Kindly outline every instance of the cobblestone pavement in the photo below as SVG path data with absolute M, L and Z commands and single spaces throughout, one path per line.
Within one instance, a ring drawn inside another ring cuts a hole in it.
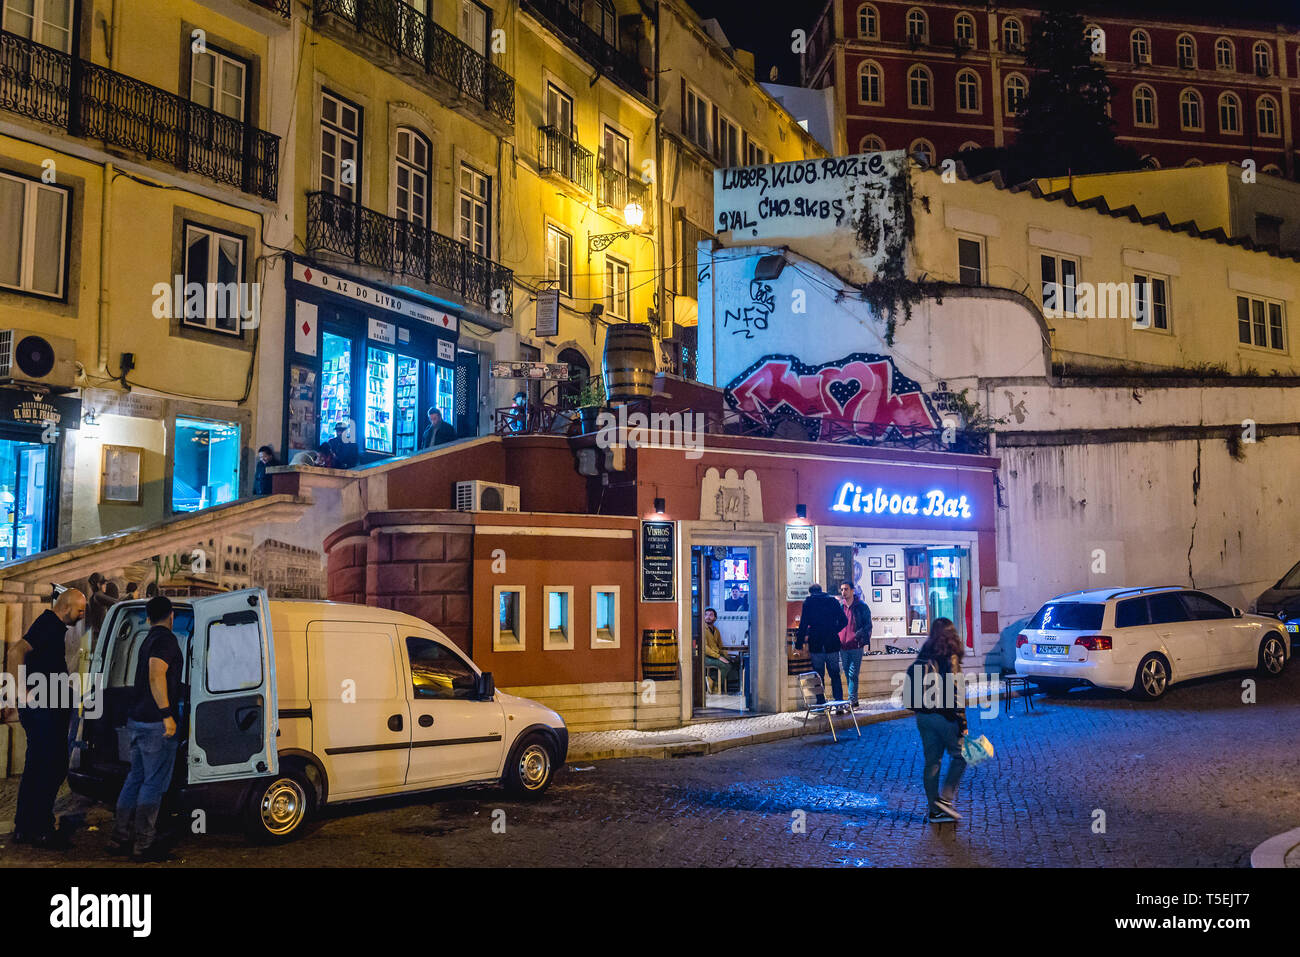
M 990 719 L 971 711 L 971 732 L 989 735 L 997 757 L 967 772 L 957 803 L 966 820 L 937 829 L 923 822 L 920 747 L 911 718 L 872 725 L 834 745 L 829 736 L 796 738 L 704 756 L 658 760 L 638 758 L 570 765 L 540 804 L 516 801 L 495 790 L 460 790 L 329 811 L 302 840 L 276 849 L 251 846 L 231 828 L 186 840 L 171 866 L 510 865 L 728 865 L 1247 866 L 1252 847 L 1300 822 L 1300 667 L 1292 667 L 1281 680 L 1258 682 L 1258 704 L 1242 704 L 1242 676 L 1221 677 L 1175 688 L 1158 704 L 1139 704 L 1113 693 L 1089 690 L 1054 699 L 1036 695 L 1031 715 L 1015 700 L 1015 711 Z M 0 861 L 12 865 L 116 865 L 102 853 L 108 810 L 97 806 L 87 811 L 73 851 L 64 857 L 13 846 L 0 847 Z M 0 820 L 11 818 L 13 781 L 0 783 Z M 806 833 L 791 833 L 796 811 L 805 812 Z M 504 811 L 505 833 L 493 833 L 494 811 Z M 1104 833 L 1094 833 L 1099 812 L 1104 813 Z

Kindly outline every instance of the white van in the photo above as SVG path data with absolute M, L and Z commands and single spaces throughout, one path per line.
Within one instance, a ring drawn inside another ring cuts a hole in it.
M 173 789 L 182 806 L 203 808 L 210 814 L 241 814 L 250 837 L 275 843 L 292 839 L 320 806 L 447 787 L 498 783 L 523 796 L 540 796 L 567 755 L 568 733 L 561 716 L 537 703 L 496 691 L 491 674 L 482 672 L 436 629 L 413 616 L 379 608 L 321 601 L 269 600 L 261 588 L 175 601 L 174 629 L 187 663 L 183 679 L 188 691 Z M 74 792 L 113 802 L 130 766 L 125 727 L 140 647 L 149 629 L 142 600 L 113 605 L 94 651 L 90 670 L 104 677 L 104 702 L 98 718 L 81 720 L 68 776 Z

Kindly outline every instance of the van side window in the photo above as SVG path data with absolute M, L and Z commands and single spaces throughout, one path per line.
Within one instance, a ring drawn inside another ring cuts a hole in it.
M 412 676 L 415 698 L 470 699 L 475 697 L 477 676 L 473 669 L 456 653 L 436 641 L 418 637 L 407 637 L 406 641 Z

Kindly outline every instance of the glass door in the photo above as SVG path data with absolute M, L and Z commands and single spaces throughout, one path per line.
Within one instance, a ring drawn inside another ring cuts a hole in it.
M 413 454 L 418 448 L 420 424 L 418 420 L 419 408 L 419 360 L 412 357 L 398 355 L 397 362 L 395 429 L 396 455 Z
M 455 368 L 435 362 L 428 362 L 429 404 L 431 408 L 437 408 L 445 421 L 454 427 L 457 425 L 456 414 Z
M 394 447 L 395 353 L 371 346 L 368 351 L 366 380 L 365 435 L 365 451 L 391 455 Z
M 323 444 L 335 436 L 335 425 L 340 422 L 351 424 L 352 384 L 352 344 L 350 339 L 328 332 L 322 332 L 321 412 L 319 427 L 318 443 Z
M 0 440 L 0 548 L 0 563 L 25 558 L 44 549 L 48 522 L 48 494 L 47 481 L 50 465 L 50 446 L 43 443 L 17 440 Z
M 969 639 L 967 614 L 970 609 L 969 578 L 969 550 L 964 548 L 929 548 L 928 552 L 929 594 L 930 621 L 943 617 L 952 620 L 964 643 Z

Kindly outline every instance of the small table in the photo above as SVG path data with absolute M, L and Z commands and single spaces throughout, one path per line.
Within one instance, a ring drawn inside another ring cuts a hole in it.
M 1032 707 L 1032 691 L 1029 676 L 1012 673 L 1002 674 L 1002 682 L 1008 697 L 1013 689 L 1019 689 L 1025 704 L 1025 711 L 1027 715 Z
M 739 695 L 744 696 L 746 692 L 749 666 L 749 650 L 748 645 L 727 646 L 723 644 L 723 651 L 729 658 L 733 658 L 739 674 Z

